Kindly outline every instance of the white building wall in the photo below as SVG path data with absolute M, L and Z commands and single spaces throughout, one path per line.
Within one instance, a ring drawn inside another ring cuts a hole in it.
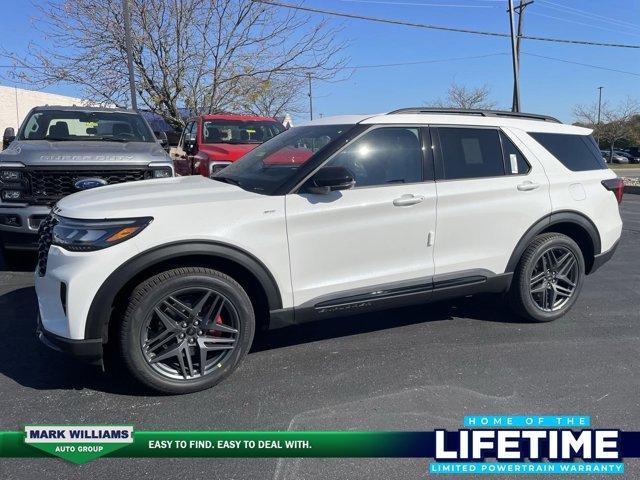
M 75 105 L 83 105 L 83 101 L 78 98 L 71 97 L 49 93 L 6 86 L 0 86 L 0 136 L 6 127 L 12 127 L 17 130 L 26 115 L 32 107 L 47 105 L 62 105 L 66 106 Z

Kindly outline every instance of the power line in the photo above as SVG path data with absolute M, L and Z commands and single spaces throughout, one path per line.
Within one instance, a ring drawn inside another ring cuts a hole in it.
M 570 13 L 586 17 L 591 19 L 600 21 L 606 23 L 615 24 L 619 26 L 625 26 L 626 28 L 630 28 L 640 29 L 640 25 L 610 17 L 606 17 L 595 13 L 561 4 L 548 0 L 538 0 L 543 4 L 544 4 L 549 8 L 557 10 L 566 13 Z
M 253 2 L 282 7 L 297 10 L 361 20 L 420 28 L 472 34 L 497 37 L 508 38 L 511 36 L 505 33 L 484 31 L 426 24 L 368 16 L 354 14 L 310 7 L 269 0 L 252 0 Z M 624 48 L 640 49 L 640 45 L 620 44 L 555 38 L 535 36 L 523 36 L 520 38 L 539 41 L 596 46 L 600 46 Z
M 618 30 L 601 26 L 574 20 L 564 18 L 537 12 L 531 12 L 532 15 L 554 19 L 560 21 L 584 26 L 588 26 L 588 27 L 616 33 L 620 34 L 629 35 L 633 36 L 640 37 L 640 34 Z
M 341 70 L 355 70 L 373 68 L 380 68 L 402 66 L 406 66 L 422 64 L 440 63 L 445 62 L 463 60 L 480 59 L 495 56 L 502 56 L 508 54 L 504 52 L 496 53 L 472 56 L 458 57 L 447 58 L 443 59 L 423 60 L 418 61 L 404 62 L 380 64 L 349 66 L 342 67 Z
M 490 5 L 481 5 L 459 4 L 426 3 L 424 2 L 399 2 L 380 0 L 340 0 L 341 2 L 352 3 L 379 4 L 385 5 L 404 6 L 414 6 L 437 7 L 464 8 L 496 8 L 496 6 Z
M 598 69 L 614 72 L 626 74 L 640 77 L 640 73 L 622 70 L 596 65 L 578 62 L 568 60 L 559 58 L 541 55 L 525 52 L 523 52 L 524 55 L 536 57 L 551 60 L 569 64 L 579 65 L 582 66 Z

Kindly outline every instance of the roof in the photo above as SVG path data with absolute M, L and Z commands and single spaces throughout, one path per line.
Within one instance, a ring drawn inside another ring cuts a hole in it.
M 593 131 L 587 128 L 564 124 L 552 117 L 534 114 L 521 114 L 510 112 L 479 110 L 463 110 L 423 108 L 422 107 L 397 110 L 387 113 L 364 115 L 346 115 L 322 118 L 308 122 L 304 125 L 357 124 L 401 124 L 424 125 L 451 125 L 507 127 L 516 128 L 526 131 L 531 132 L 568 133 L 587 135 Z
M 226 114 L 223 113 L 219 114 L 208 114 L 198 116 L 204 120 L 222 120 L 245 121 L 265 121 L 278 122 L 272 117 L 256 116 L 252 115 L 232 114 Z
M 33 108 L 34 111 L 58 110 L 75 111 L 85 111 L 108 112 L 131 113 L 133 114 L 138 113 L 133 110 L 120 108 L 99 107 L 89 106 L 80 106 L 72 105 L 74 106 L 56 105 L 45 105 L 43 106 L 38 106 Z

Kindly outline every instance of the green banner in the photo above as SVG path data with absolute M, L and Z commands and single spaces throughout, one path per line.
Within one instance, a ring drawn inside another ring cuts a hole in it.
M 214 431 L 132 431 L 127 443 L 112 439 L 96 438 L 97 434 L 125 427 L 26 427 L 24 432 L 0 432 L 0 457 L 24 458 L 29 457 L 57 456 L 75 463 L 83 463 L 99 457 L 212 457 L 216 458 L 287 457 L 385 457 L 422 456 L 421 452 L 407 452 L 418 446 L 415 441 L 406 437 L 417 434 L 409 432 L 367 432 L 251 431 L 220 432 Z M 86 435 L 81 442 L 76 441 L 78 430 L 85 431 Z M 76 438 L 71 438 L 68 432 L 76 432 Z M 55 432 L 59 428 L 65 428 L 64 432 Z M 32 428 L 37 428 L 39 433 L 32 432 Z

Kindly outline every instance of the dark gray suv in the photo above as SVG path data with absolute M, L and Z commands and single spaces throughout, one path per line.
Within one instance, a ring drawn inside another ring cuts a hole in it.
M 106 185 L 174 176 L 172 162 L 146 121 L 138 112 L 119 109 L 47 106 L 33 108 L 26 117 L 16 137 L 11 128 L 5 129 L 4 140 L 10 144 L 0 154 L 0 233 L 6 256 L 10 256 L 15 250 L 36 249 L 38 226 L 56 202 L 63 197 L 76 192 Z

